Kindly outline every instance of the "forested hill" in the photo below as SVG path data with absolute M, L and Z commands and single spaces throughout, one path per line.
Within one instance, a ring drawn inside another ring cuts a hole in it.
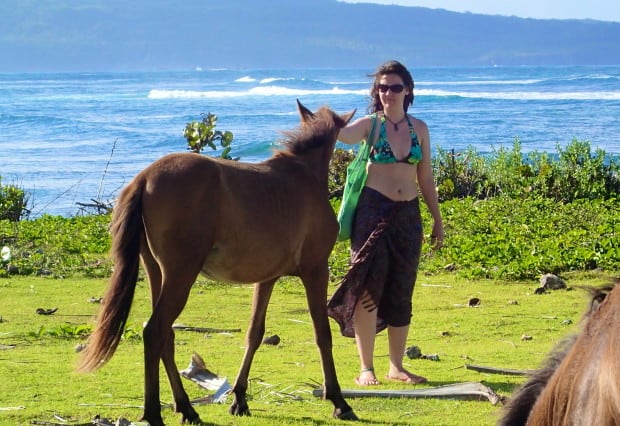
M 450 12 L 445 10 L 387 5 L 342 3 L 335 0 L 129 0 L 2 0 L 0 4 L 0 71 L 65 71 L 172 70 L 201 68 L 276 68 L 373 67 L 389 58 L 399 59 L 412 66 L 489 65 L 583 65 L 620 64 L 620 23 L 585 20 L 540 20 Z

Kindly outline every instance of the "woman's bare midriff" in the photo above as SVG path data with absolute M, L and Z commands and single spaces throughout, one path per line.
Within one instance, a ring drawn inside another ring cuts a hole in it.
M 370 163 L 368 166 L 368 174 L 366 186 L 378 191 L 393 201 L 409 201 L 415 199 L 418 195 L 416 175 L 418 168 L 414 165 L 403 163 L 381 164 L 374 164 Z

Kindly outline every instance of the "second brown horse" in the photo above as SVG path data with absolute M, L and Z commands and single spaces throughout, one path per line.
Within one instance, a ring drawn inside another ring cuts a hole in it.
M 552 353 L 544 367 L 539 370 L 515 393 L 505 408 L 502 418 L 498 424 L 502 426 L 516 426 L 521 425 L 536 426 L 540 425 L 551 426 L 611 426 L 620 425 L 620 280 L 616 280 L 616 284 L 597 289 L 589 289 L 592 295 L 590 307 L 583 319 L 583 328 L 579 334 L 570 337 L 561 342 Z

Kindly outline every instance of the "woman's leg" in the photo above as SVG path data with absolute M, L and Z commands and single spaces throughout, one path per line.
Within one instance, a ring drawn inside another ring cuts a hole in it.
M 359 301 L 356 306 L 353 317 L 356 343 L 360 360 L 360 375 L 355 380 L 358 385 L 366 386 L 379 384 L 374 372 L 374 365 L 373 360 L 376 330 L 377 310 L 368 295 L 364 295 Z M 370 301 L 370 306 L 367 305 Z
M 409 329 L 409 325 L 397 327 L 389 326 L 388 327 L 389 353 L 390 365 L 387 378 L 415 384 L 426 383 L 427 379 L 421 376 L 415 375 L 404 368 L 402 363 Z

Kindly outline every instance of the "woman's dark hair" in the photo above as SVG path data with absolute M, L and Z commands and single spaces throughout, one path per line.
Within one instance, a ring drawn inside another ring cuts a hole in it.
M 374 73 L 369 75 L 369 77 L 373 78 L 373 85 L 370 92 L 371 101 L 368 107 L 368 113 L 374 113 L 383 109 L 379 96 L 378 86 L 378 82 L 382 76 L 390 74 L 395 74 L 401 77 L 404 85 L 408 88 L 410 93 L 405 96 L 403 103 L 404 111 L 407 112 L 409 106 L 413 104 L 414 96 L 413 92 L 414 86 L 414 81 L 412 76 L 405 66 L 399 62 L 394 60 L 391 60 L 380 65 Z

